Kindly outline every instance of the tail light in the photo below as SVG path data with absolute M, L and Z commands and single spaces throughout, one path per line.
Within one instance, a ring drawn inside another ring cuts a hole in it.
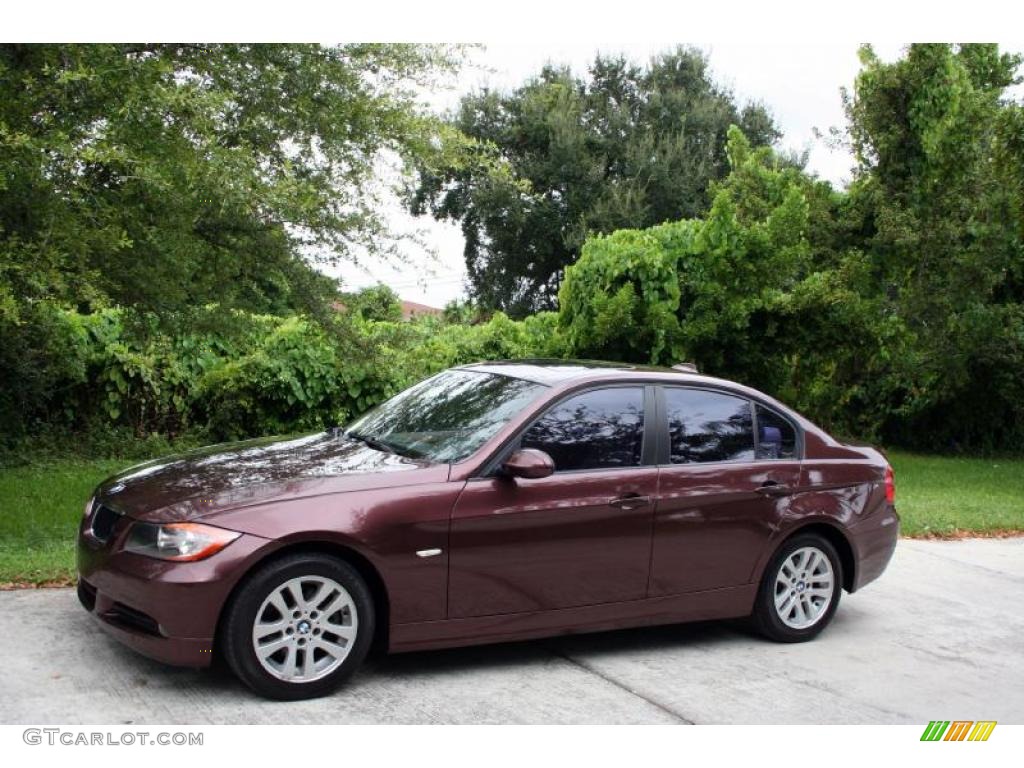
M 885 470 L 884 479 L 886 500 L 891 505 L 895 503 L 896 488 L 895 483 L 894 472 L 891 466 L 887 465 Z

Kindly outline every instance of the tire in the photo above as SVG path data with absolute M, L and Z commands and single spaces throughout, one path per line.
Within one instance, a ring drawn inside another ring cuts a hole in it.
M 819 534 L 798 534 L 783 543 L 764 571 L 751 618 L 754 628 L 761 634 L 774 641 L 791 643 L 808 641 L 817 636 L 830 622 L 838 607 L 842 591 L 843 577 L 841 561 L 833 545 Z M 825 587 L 828 573 L 831 580 L 830 587 Z M 802 559 L 806 570 L 797 569 Z
M 287 556 L 266 564 L 247 577 L 229 605 L 222 631 L 222 645 L 225 657 L 234 674 L 256 693 L 271 699 L 292 700 L 314 698 L 331 693 L 353 674 L 367 655 L 375 631 L 375 613 L 371 593 L 357 570 L 347 562 L 324 554 L 304 553 Z

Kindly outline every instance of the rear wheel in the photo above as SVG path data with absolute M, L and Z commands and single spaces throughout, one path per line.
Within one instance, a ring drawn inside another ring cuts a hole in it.
M 293 555 L 271 562 L 251 575 L 240 589 L 228 610 L 223 633 L 224 655 L 235 674 L 257 693 L 275 699 L 305 699 L 324 695 L 334 690 L 357 669 L 365 657 L 373 637 L 375 616 L 371 595 L 359 572 L 346 562 L 326 555 L 311 553 Z
M 839 604 L 843 580 L 841 561 L 834 547 L 823 537 L 816 534 L 799 534 L 783 544 L 765 570 L 757 597 L 752 618 L 755 628 L 766 637 L 779 642 L 800 642 L 812 639 L 823 630 L 831 620 Z

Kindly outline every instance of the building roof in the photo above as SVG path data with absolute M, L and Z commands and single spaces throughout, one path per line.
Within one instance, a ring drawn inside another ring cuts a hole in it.
M 408 320 L 415 316 L 434 315 L 434 316 L 443 314 L 443 310 L 435 307 L 411 301 L 400 300 L 403 320 Z

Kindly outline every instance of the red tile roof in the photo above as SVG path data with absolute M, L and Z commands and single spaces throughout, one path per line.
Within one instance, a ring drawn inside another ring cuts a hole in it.
M 403 320 L 408 320 L 416 316 L 431 315 L 435 316 L 443 314 L 443 310 L 438 308 L 411 301 L 401 300 L 402 316 Z

